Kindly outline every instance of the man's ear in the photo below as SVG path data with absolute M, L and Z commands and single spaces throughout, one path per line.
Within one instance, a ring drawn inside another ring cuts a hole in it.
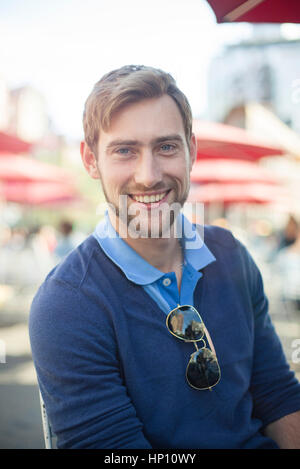
M 192 134 L 190 142 L 190 171 L 191 171 L 194 164 L 197 158 L 197 141 L 195 135 L 196 134 Z
M 95 179 L 99 179 L 100 177 L 98 166 L 97 164 L 97 160 L 94 154 L 85 141 L 81 141 L 80 146 L 80 151 L 83 163 L 85 168 L 90 176 Z

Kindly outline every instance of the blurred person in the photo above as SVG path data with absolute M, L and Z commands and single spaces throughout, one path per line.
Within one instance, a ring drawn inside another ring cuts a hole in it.
M 278 250 L 282 249 L 294 243 L 297 238 L 299 229 L 299 224 L 295 216 L 290 214 L 288 218 L 287 222 L 283 230 L 279 233 L 278 246 Z
M 31 228 L 28 234 L 26 246 L 19 261 L 22 262 L 22 270 L 23 270 L 26 283 L 34 285 L 41 283 L 51 268 L 55 267 L 56 261 L 53 255 L 53 251 L 56 244 L 56 240 L 54 228 L 50 225 L 38 225 Z
M 27 238 L 28 232 L 25 227 L 17 226 L 12 228 L 11 236 L 10 237 L 7 244 L 6 243 L 6 247 L 14 251 L 19 251 L 23 249 L 26 244 L 26 240 Z
M 170 75 L 160 70 L 143 66 L 124 66 L 105 75 L 95 86 L 86 102 L 83 121 L 85 136 L 80 148 L 84 167 L 92 178 L 100 180 L 108 205 L 106 216 L 86 239 L 49 273 L 33 300 L 29 324 L 32 352 L 40 387 L 59 448 L 300 448 L 300 386 L 288 364 L 270 318 L 261 275 L 247 249 L 227 230 L 217 226 L 197 227 L 190 224 L 180 211 L 189 195 L 190 173 L 197 154 L 196 139 L 192 132 L 192 116 L 189 103 Z M 152 226 L 157 228 L 153 237 Z
M 296 310 L 300 311 L 300 224 L 294 219 L 298 227 L 294 242 L 281 249 L 275 260 L 275 266 L 277 269 L 280 281 L 282 299 L 291 310 L 292 311 Z
M 70 221 L 66 220 L 62 220 L 59 225 L 59 231 L 60 235 L 57 242 L 57 245 L 54 251 L 55 256 L 60 260 L 64 258 L 75 248 L 76 244 L 73 238 L 73 225 Z
M 26 273 L 24 271 L 24 263 L 23 265 L 24 253 L 26 248 L 28 232 L 27 229 L 21 226 L 13 226 L 7 233 L 7 237 L 0 250 L 0 282 L 8 284 L 22 287 L 27 281 Z
M 12 230 L 10 226 L 6 225 L 2 225 L 1 227 L 0 225 L 0 248 L 5 246 L 8 245 L 12 236 Z

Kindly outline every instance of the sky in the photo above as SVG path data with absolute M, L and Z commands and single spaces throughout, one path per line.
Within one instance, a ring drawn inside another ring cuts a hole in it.
M 57 132 L 76 139 L 82 137 L 82 115 L 84 103 L 94 84 L 107 72 L 126 64 L 143 64 L 161 68 L 172 74 L 190 101 L 194 117 L 204 116 L 207 108 L 207 73 L 210 62 L 226 44 L 234 42 L 251 34 L 251 26 L 247 24 L 217 25 L 213 11 L 205 0 L 54 0 L 50 2 L 39 0 L 0 0 L 0 74 L 11 88 L 28 84 L 33 86 L 44 95 L 49 115 Z

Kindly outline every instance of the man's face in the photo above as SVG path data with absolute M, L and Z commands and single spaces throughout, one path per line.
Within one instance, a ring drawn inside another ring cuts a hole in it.
M 154 233 L 159 223 L 159 237 L 173 222 L 175 216 L 170 207 L 182 206 L 187 198 L 190 185 L 190 171 L 196 156 L 196 147 L 194 135 L 188 145 L 185 135 L 182 118 L 176 104 L 171 97 L 165 95 L 159 98 L 147 99 L 129 105 L 115 115 L 107 132 L 101 129 L 98 145 L 98 156 L 97 165 L 105 197 L 117 216 L 127 227 L 132 226 L 144 237 L 148 237 L 155 224 Z

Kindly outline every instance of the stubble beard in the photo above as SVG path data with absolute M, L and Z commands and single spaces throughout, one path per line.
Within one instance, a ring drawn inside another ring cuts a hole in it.
M 132 238 L 168 238 L 172 236 L 172 231 L 176 218 L 187 199 L 190 185 L 188 180 L 185 191 L 180 196 L 180 188 L 176 181 L 172 185 L 171 189 L 173 192 L 173 201 L 170 203 L 164 203 L 158 208 L 148 210 L 140 206 L 139 202 L 134 202 L 127 193 L 131 193 L 124 190 L 123 194 L 120 194 L 118 204 L 111 200 L 101 177 L 100 177 L 103 193 L 109 208 L 109 212 L 113 217 L 115 227 L 121 236 L 125 238 L 128 236 Z M 146 193 L 146 190 L 140 192 Z

